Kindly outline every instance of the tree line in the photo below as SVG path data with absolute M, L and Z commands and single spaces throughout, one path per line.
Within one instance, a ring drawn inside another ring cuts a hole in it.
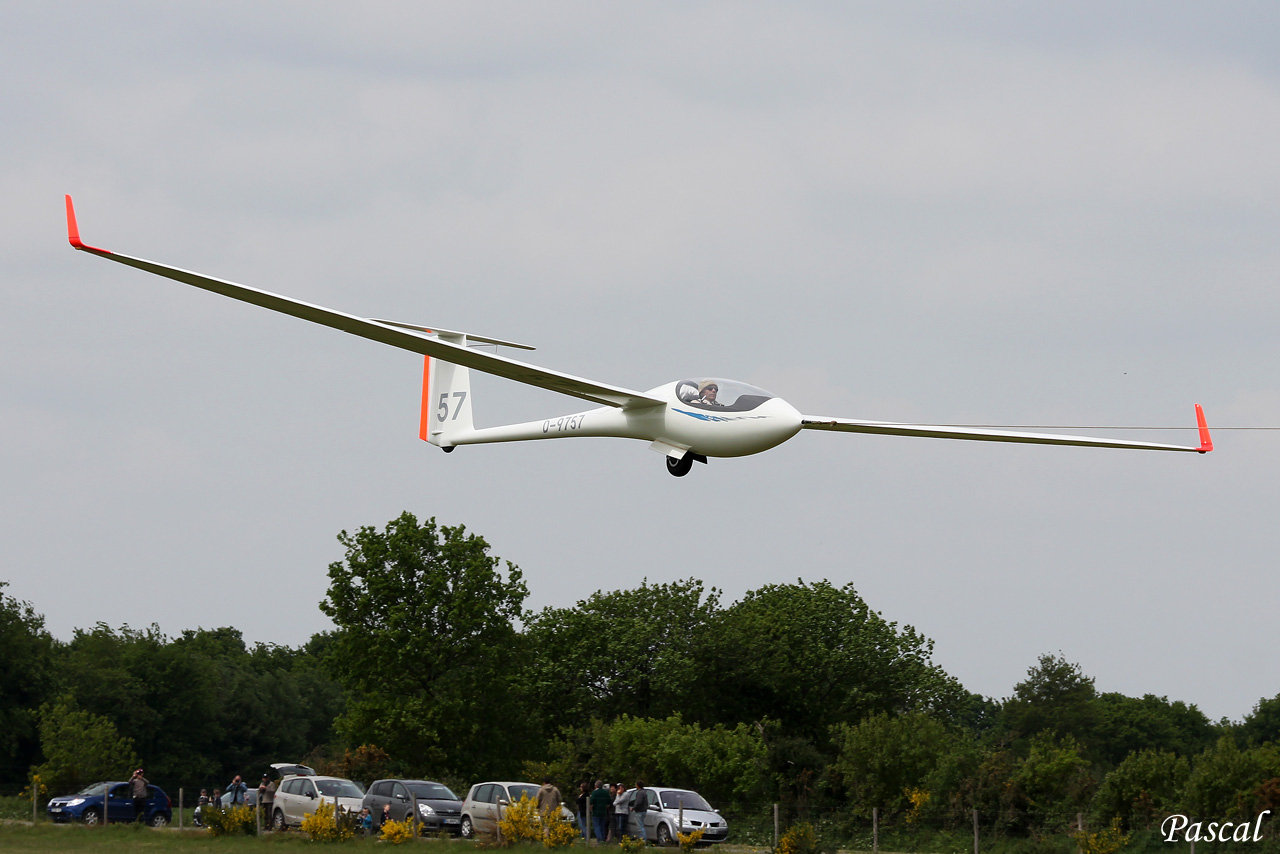
M 300 761 L 362 780 L 390 774 L 440 779 L 460 787 L 485 779 L 554 778 L 566 789 L 598 777 L 693 787 L 729 811 L 777 801 L 795 818 L 817 813 L 862 822 L 876 809 L 881 821 L 966 827 L 976 809 L 985 825 L 1014 836 L 1062 831 L 1084 812 L 1099 827 L 1118 816 L 1125 827 L 1151 827 L 1173 812 L 1244 820 L 1267 808 L 1280 815 L 1280 695 L 1262 700 L 1241 722 L 1210 721 L 1196 706 L 1162 697 L 1097 692 L 1093 680 L 1062 655 L 1043 654 L 1004 700 L 976 696 L 931 661 L 932 641 L 872 609 L 852 587 L 802 581 L 766 585 L 729 604 L 697 578 L 594 594 L 570 607 L 526 610 L 527 588 L 518 566 L 492 555 L 483 537 L 405 513 L 383 527 L 339 533 L 346 559 L 328 566 L 329 587 L 320 607 L 336 627 L 296 648 L 248 643 L 234 628 L 196 629 L 169 638 L 155 628 L 93 626 L 63 641 L 52 638 L 32 605 L 0 593 L 0 786 L 17 791 L 36 770 L 54 793 L 120 774 L 141 762 L 161 786 L 215 786 L 278 761 Z

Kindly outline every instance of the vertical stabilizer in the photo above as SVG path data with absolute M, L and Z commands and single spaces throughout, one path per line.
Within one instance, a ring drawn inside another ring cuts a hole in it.
M 427 356 L 424 362 L 423 393 L 420 426 L 420 438 L 434 445 L 448 449 L 452 448 L 454 439 L 473 431 L 469 376 L 469 369 Z M 439 339 L 465 347 L 468 340 L 464 334 L 437 332 Z

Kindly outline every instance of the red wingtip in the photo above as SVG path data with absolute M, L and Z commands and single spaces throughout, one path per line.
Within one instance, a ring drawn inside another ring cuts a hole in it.
M 80 239 L 73 203 L 71 196 L 69 194 L 65 196 L 68 234 L 69 244 L 79 250 L 86 250 L 100 253 L 111 254 L 106 250 L 100 249 L 86 245 Z
M 1199 453 L 1207 453 L 1213 450 L 1213 444 L 1210 435 L 1205 416 L 1201 405 L 1197 404 L 1195 406 L 1200 440 L 1202 445 L 1197 449 Z

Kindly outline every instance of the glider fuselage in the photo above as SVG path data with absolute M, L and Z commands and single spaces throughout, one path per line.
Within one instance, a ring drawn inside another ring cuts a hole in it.
M 639 439 L 685 450 L 707 457 L 733 457 L 750 455 L 773 448 L 800 432 L 802 415 L 786 401 L 745 383 L 716 379 L 718 401 L 708 401 L 698 386 L 709 381 L 680 380 L 647 391 L 646 395 L 666 401 L 664 405 L 629 408 L 602 407 L 538 421 L 469 430 L 439 443 L 444 446 L 569 437 L 605 437 Z

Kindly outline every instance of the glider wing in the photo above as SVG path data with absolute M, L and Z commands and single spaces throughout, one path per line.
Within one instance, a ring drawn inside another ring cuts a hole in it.
M 640 392 L 580 378 L 431 337 L 431 329 L 364 318 L 201 274 L 86 245 L 80 239 L 71 198 L 66 197 L 69 242 L 76 249 L 209 291 L 413 352 L 516 381 L 604 405 L 628 409 L 664 405 L 665 401 Z M 507 343 L 500 340 L 476 338 L 487 343 Z
M 1201 443 L 1198 447 L 1069 435 L 1028 433 L 942 425 L 926 425 L 808 416 L 803 416 L 801 426 L 806 429 L 889 435 L 1000 442 L 1060 445 L 1130 449 L 1141 449 L 1208 453 L 1213 447 L 1202 408 L 1198 403 L 1195 407 Z

